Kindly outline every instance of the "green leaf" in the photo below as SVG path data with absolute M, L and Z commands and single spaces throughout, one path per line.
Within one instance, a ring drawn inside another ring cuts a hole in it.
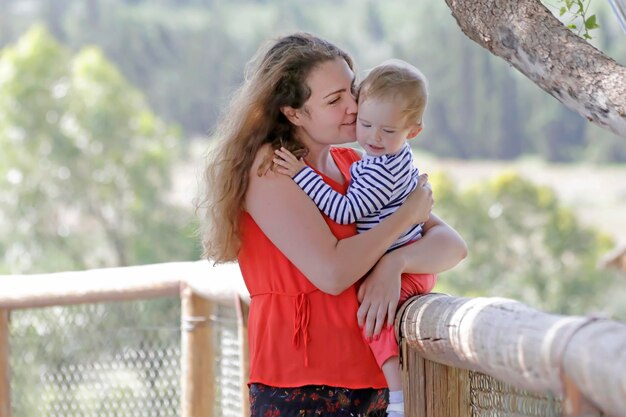
M 575 0 L 565 0 L 565 3 L 568 10 L 571 9 L 572 6 Z
M 570 24 L 569 24 L 566 26 L 570 29 L 575 30 L 577 28 L 576 24 L 572 23 Z
M 585 28 L 588 30 L 590 30 L 598 28 L 599 26 L 596 21 L 596 15 L 594 14 L 585 20 Z
M 565 7 L 561 7 L 560 10 L 560 14 L 558 15 L 562 16 L 567 12 L 567 8 Z

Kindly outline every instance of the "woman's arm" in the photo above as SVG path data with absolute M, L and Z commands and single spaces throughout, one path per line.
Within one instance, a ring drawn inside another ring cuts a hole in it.
M 289 177 L 270 171 L 261 177 L 256 174 L 265 149 L 261 149 L 250 172 L 249 184 L 246 196 L 246 209 L 265 234 L 292 263 L 319 289 L 330 294 L 339 294 L 349 287 L 372 268 L 387 249 L 405 229 L 428 218 L 433 203 L 432 193 L 428 187 L 422 187 L 426 181 L 423 177 L 418 187 L 398 210 L 370 231 L 345 239 L 339 240 L 333 235 L 316 206 Z
M 393 325 L 400 292 L 400 278 L 402 273 L 438 273 L 452 268 L 467 256 L 468 250 L 464 240 L 456 231 L 432 213 L 429 219 L 424 226 L 424 236 L 417 241 L 399 248 L 383 256 L 376 266 L 360 286 L 358 294 L 361 304 L 357 313 L 357 318 L 360 325 L 365 327 L 365 333 L 367 337 L 379 334 L 386 320 L 388 326 Z

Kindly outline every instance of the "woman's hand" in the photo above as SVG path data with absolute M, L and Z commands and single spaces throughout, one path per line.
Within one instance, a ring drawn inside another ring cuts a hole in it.
M 406 215 L 413 219 L 414 224 L 425 223 L 429 218 L 434 202 L 432 190 L 428 181 L 428 174 L 420 174 L 416 188 L 409 195 L 398 211 L 404 211 Z
M 292 178 L 306 166 L 302 158 L 298 159 L 288 150 L 283 147 L 279 149 L 275 150 L 275 158 L 272 160 L 277 167 L 277 172 L 292 177 Z
M 391 257 L 384 255 L 361 284 L 358 291 L 358 298 L 360 305 L 357 314 L 358 323 L 360 327 L 365 328 L 365 334 L 368 339 L 379 335 L 384 325 L 392 326 L 394 322 L 396 310 L 398 305 L 400 294 L 401 275 L 403 266 L 399 263 L 390 261 Z

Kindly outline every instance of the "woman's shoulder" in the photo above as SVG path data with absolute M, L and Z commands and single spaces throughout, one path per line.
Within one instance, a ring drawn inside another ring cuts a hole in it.
M 258 173 L 260 172 L 267 173 L 271 167 L 273 153 L 271 144 L 267 143 L 261 145 L 257 151 L 251 166 L 250 173 Z

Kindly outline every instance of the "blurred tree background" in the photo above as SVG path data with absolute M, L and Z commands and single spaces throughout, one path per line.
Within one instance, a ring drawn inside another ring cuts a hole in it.
M 431 96 L 426 120 L 427 138 L 414 145 L 436 157 L 482 160 L 510 160 L 531 156 L 548 161 L 621 164 L 626 160 L 623 140 L 584 121 L 498 59 L 471 42 L 459 30 L 442 0 L 379 2 L 317 0 L 305 3 L 278 0 L 236 1 L 204 0 L 0 0 L 0 171 L 0 247 L 4 253 L 0 273 L 24 273 L 197 259 L 199 254 L 191 203 L 171 199 L 173 175 L 190 161 L 192 138 L 208 136 L 231 92 L 242 79 L 245 65 L 263 40 L 294 30 L 312 31 L 331 39 L 353 53 L 361 71 L 390 56 L 405 59 L 419 66 L 430 80 Z M 613 245 L 610 239 L 580 225 L 576 217 L 562 208 L 554 194 L 523 180 L 506 177 L 467 191 L 448 186 L 438 189 L 438 208 L 468 241 L 472 255 L 449 285 L 452 291 L 469 294 L 508 295 L 553 311 L 570 312 L 604 309 L 617 314 L 619 309 L 602 301 L 601 288 L 619 287 L 622 295 L 626 292 L 613 273 L 597 269 L 597 259 Z M 617 60 L 626 61 L 626 42 L 608 5 L 597 1 L 592 9 L 602 26 L 591 41 Z
M 394 56 L 416 64 L 429 79 L 431 91 L 425 133 L 411 144 L 429 158 L 512 161 L 530 157 L 544 161 L 571 164 L 610 164 L 619 169 L 626 161 L 625 140 L 596 127 L 564 107 L 502 61 L 468 40 L 459 30 L 443 0 L 397 1 L 318 0 L 303 2 L 279 0 L 0 0 L 0 274 L 31 273 L 199 259 L 200 251 L 191 201 L 181 201 L 173 185 L 177 176 L 194 175 L 188 167 L 198 165 L 197 138 L 202 137 L 202 149 L 231 93 L 241 81 L 246 63 L 263 40 L 295 30 L 311 31 L 335 42 L 354 54 L 359 72 Z M 599 258 L 614 246 L 612 238 L 581 222 L 551 189 L 536 184 L 511 171 L 463 189 L 445 173 L 433 174 L 437 212 L 462 233 L 470 248 L 470 257 L 460 266 L 442 276 L 437 290 L 468 296 L 507 296 L 548 311 L 570 314 L 604 312 L 626 321 L 626 278 L 598 267 Z M 14 351 L 62 349 L 102 313 L 76 311 L 67 320 L 83 323 L 65 336 L 53 339 L 48 328 L 59 318 L 43 311 L 12 319 L 13 334 L 23 336 Z M 114 327 L 125 327 L 124 345 L 141 345 L 145 337 L 127 330 L 165 322 L 172 333 L 154 340 L 171 342 L 179 312 L 178 300 L 165 300 L 136 307 L 106 306 L 107 321 Z M 591 4 L 601 28 L 592 33 L 592 43 L 618 61 L 626 62 L 625 39 L 607 3 L 596 1 Z M 31 389 L 40 376 L 17 372 L 15 379 L 37 399 L 40 392 Z M 92 339 L 106 344 L 109 332 Z M 38 411 L 23 408 L 20 415 L 33 415 Z M 33 347 L 36 340 L 44 340 L 45 346 Z
M 179 133 L 166 125 L 149 109 L 141 93 L 129 84 L 96 47 L 85 47 L 74 55 L 60 45 L 42 27 L 34 27 L 13 46 L 4 48 L 0 57 L 0 167 L 2 246 L 5 252 L 3 269 L 7 272 L 40 272 L 115 265 L 120 266 L 154 262 L 165 259 L 188 258 L 194 255 L 194 245 L 179 237 L 185 228 L 183 209 L 165 201 L 163 191 L 169 188 L 171 165 L 180 159 Z
M 619 138 L 592 125 L 568 110 L 502 61 L 471 42 L 458 28 L 443 0 L 396 0 L 392 2 L 344 0 L 340 1 L 320 0 L 304 2 L 280 0 L 233 1 L 207 0 L 0 0 L 0 46 L 14 43 L 35 22 L 43 22 L 55 38 L 74 52 L 88 45 L 97 45 L 131 84 L 142 91 L 154 112 L 168 122 L 180 126 L 185 138 L 206 134 L 212 127 L 231 91 L 241 81 L 245 64 L 263 40 L 294 30 L 305 30 L 328 37 L 353 53 L 361 71 L 393 55 L 417 65 L 431 81 L 431 98 L 427 121 L 431 135 L 424 147 L 438 155 L 459 158 L 513 159 L 523 155 L 537 155 L 550 161 L 579 161 L 626 162 L 626 150 Z M 591 6 L 603 28 L 592 32 L 592 43 L 618 61 L 626 62 L 626 42 L 609 5 L 600 1 L 592 1 Z

